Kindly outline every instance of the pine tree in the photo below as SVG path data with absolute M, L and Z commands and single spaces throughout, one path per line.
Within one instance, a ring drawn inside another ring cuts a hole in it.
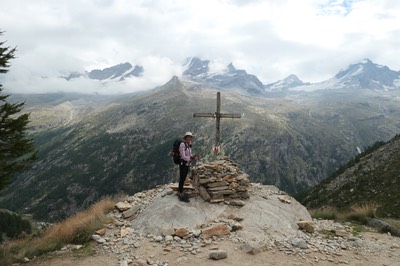
M 25 102 L 15 103 L 11 103 L 7 100 L 10 95 L 3 94 L 3 87 L 0 82 L 0 190 L 10 183 L 11 178 L 16 174 L 27 169 L 28 167 L 36 157 L 36 153 L 32 139 L 27 138 L 25 135 L 29 121 L 29 114 L 24 114 L 18 115 L 22 110 Z M 9 66 L 9 61 L 14 58 L 14 54 L 17 48 L 4 47 L 5 42 L 0 42 L 0 74 L 7 73 Z M 0 36 L 3 34 L 0 30 Z

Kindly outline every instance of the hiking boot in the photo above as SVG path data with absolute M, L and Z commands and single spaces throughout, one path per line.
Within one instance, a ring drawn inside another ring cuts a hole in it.
M 182 201 L 188 203 L 190 202 L 190 199 L 186 197 L 181 198 L 183 199 L 179 199 Z
M 178 196 L 179 200 L 185 202 L 190 202 L 189 197 L 189 195 L 185 193 L 179 193 Z

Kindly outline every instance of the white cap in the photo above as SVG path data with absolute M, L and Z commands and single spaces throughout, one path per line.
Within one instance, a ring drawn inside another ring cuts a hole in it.
M 193 134 L 190 132 L 186 132 L 183 138 L 185 138 L 187 136 L 192 136 L 193 138 Z

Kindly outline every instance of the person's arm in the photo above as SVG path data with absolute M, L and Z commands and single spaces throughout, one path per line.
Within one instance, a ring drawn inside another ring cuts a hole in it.
M 195 161 L 200 159 L 199 155 L 193 155 L 193 151 L 191 148 L 190 151 L 191 161 Z

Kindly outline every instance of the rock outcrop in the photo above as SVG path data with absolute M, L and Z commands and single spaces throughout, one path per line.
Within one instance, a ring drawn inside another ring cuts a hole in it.
M 293 262 L 305 261 L 309 264 L 321 263 L 350 264 L 350 261 L 357 262 L 358 258 L 343 258 L 343 252 L 352 251 L 369 253 L 372 249 L 393 257 L 400 246 L 395 243 L 390 246 L 367 242 L 359 237 L 351 236 L 352 228 L 332 221 L 313 220 L 305 207 L 284 192 L 275 187 L 252 183 L 240 184 L 246 187 L 246 191 L 237 191 L 229 194 L 222 193 L 224 200 L 214 201 L 201 197 L 198 189 L 202 187 L 206 190 L 213 187 L 219 187 L 220 182 L 231 180 L 230 185 L 247 179 L 236 178 L 246 176 L 230 160 L 222 159 L 199 167 L 199 179 L 194 178 L 191 185 L 185 186 L 192 191 L 190 203 L 179 201 L 174 190 L 177 185 L 171 184 L 162 186 L 127 197 L 125 201 L 117 203 L 114 211 L 109 214 L 114 219 L 114 223 L 107 225 L 107 230 L 99 230 L 91 238 L 98 243 L 99 250 L 116 254 L 121 265 L 160 265 L 167 266 L 172 261 L 180 266 L 195 258 L 203 258 L 202 265 L 208 265 L 210 260 L 224 260 L 233 265 L 242 265 L 234 260 L 238 258 L 238 254 L 251 256 L 272 250 L 293 257 Z M 227 241 L 237 246 L 233 249 L 228 245 L 219 245 Z M 245 192 L 248 196 L 240 198 L 241 192 Z M 214 179 L 212 182 L 200 182 L 206 180 Z M 230 190 L 223 183 L 224 190 Z M 243 204 L 232 203 L 241 200 Z M 278 265 L 286 265 L 284 261 Z M 208 184 L 219 184 L 214 186 Z

